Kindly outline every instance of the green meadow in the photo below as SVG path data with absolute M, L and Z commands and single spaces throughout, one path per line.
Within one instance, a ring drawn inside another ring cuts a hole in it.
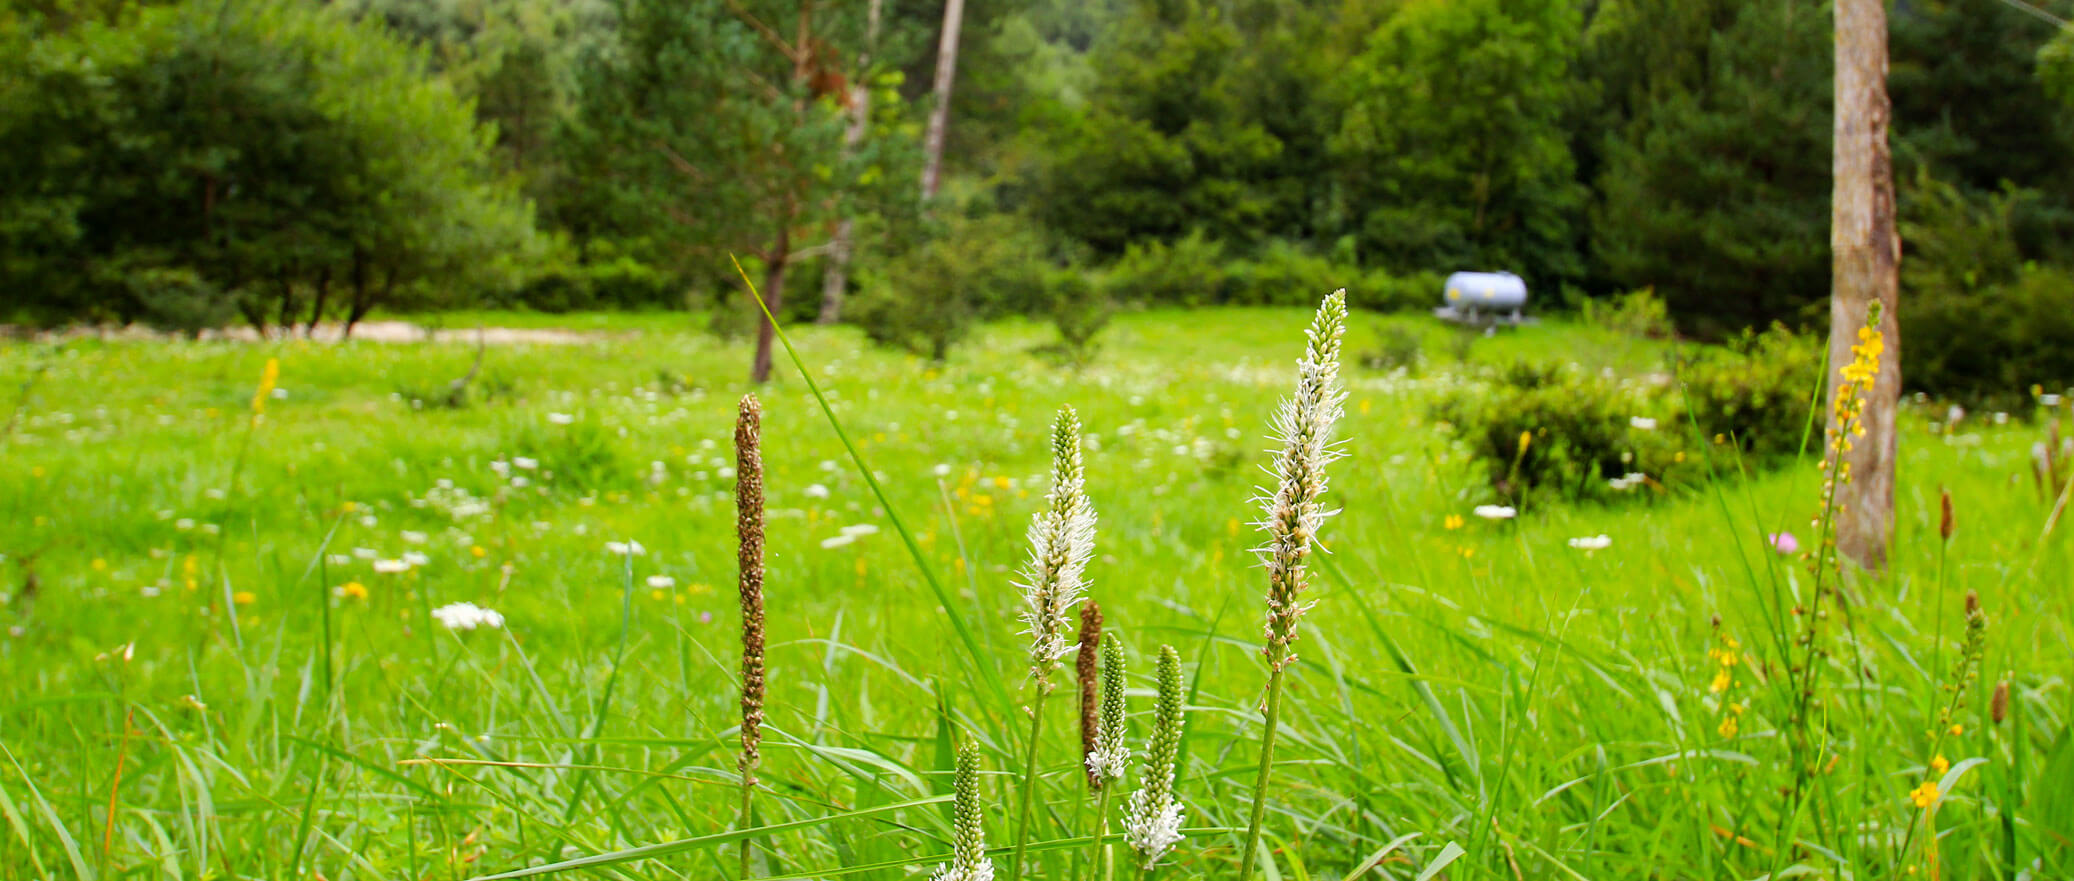
M 1133 745 L 1145 740 L 1158 647 L 1178 649 L 1188 691 L 1177 783 L 1187 837 L 1155 873 L 1164 878 L 1235 877 L 1258 759 L 1265 577 L 1255 555 L 1272 409 L 1292 390 L 1306 310 L 1233 309 L 1120 315 L 1091 365 L 1070 370 L 1043 356 L 1049 324 L 987 325 L 942 365 L 870 348 L 854 328 L 796 327 L 792 338 L 829 411 L 782 352 L 772 384 L 748 386 L 749 343 L 705 335 L 685 316 L 577 317 L 574 344 L 187 342 L 86 336 L 0 346 L 0 879 L 462 879 L 575 862 L 574 878 L 736 878 L 744 837 L 760 878 L 920 879 L 949 855 L 952 745 L 980 747 L 989 847 L 1011 846 L 1031 695 L 1016 578 L 1047 489 L 1051 416 L 1071 404 L 1084 424 L 1088 492 L 1099 517 L 1090 593 L 1127 651 Z M 1357 315 L 1348 335 L 1343 459 L 1331 465 L 1323 543 L 1283 701 L 1261 877 L 1436 879 L 2074 878 L 2074 540 L 2032 478 L 2033 447 L 2048 437 L 2041 413 L 1949 415 L 1944 404 L 1909 403 L 1903 413 L 1893 559 L 1883 574 L 1849 573 L 1827 615 L 1815 718 L 1796 718 L 1778 683 L 1800 648 L 1777 642 L 1777 619 L 1812 595 L 1810 562 L 1769 544 L 1776 532 L 1817 547 L 1818 459 L 1765 471 L 1696 436 L 1688 451 L 1722 476 L 1700 487 L 1644 484 L 1603 504 L 1528 503 L 1506 520 L 1474 513 L 1501 500 L 1429 409 L 1440 396 L 1478 391 L 1478 366 L 1560 358 L 1643 380 L 1666 371 L 1673 346 L 1558 321 L 1464 339 L 1422 317 Z M 733 424 L 738 397 L 753 389 L 763 403 L 768 524 L 766 728 L 752 830 L 740 832 Z M 1045 713 L 1028 878 L 1087 879 L 1094 807 L 1082 768 L 1069 660 Z M 1391 324 L 1420 335 L 1424 363 L 1410 372 L 1361 366 Z M 449 630 L 431 612 L 464 601 L 501 614 L 501 625 Z M 1817 730 L 1819 767 L 1802 776 L 1787 746 L 1792 729 Z M 544 323 L 492 312 L 444 318 L 453 329 Z M 1940 491 L 1953 499 L 1956 531 L 1940 536 Z M 277 390 L 254 399 L 270 359 L 278 363 Z M 1968 652 L 1967 593 L 1984 621 Z M 463 403 L 446 401 L 449 383 L 472 372 Z M 1140 874 L 1119 845 L 1113 878 Z

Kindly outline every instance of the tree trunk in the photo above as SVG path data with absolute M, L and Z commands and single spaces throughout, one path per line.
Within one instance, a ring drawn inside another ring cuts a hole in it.
M 946 0 L 933 87 L 935 104 L 932 109 L 925 135 L 925 163 L 922 175 L 922 199 L 925 203 L 935 198 L 940 182 L 942 158 L 952 100 L 956 61 L 963 12 L 963 0 Z
M 1883 0 L 1837 0 L 1835 7 L 1835 47 L 1832 239 L 1832 299 L 1827 400 L 1831 403 L 1873 302 L 1881 305 L 1878 329 L 1886 342 L 1875 381 L 1864 394 L 1863 437 L 1854 438 L 1849 454 L 1850 480 L 1837 488 L 1837 546 L 1840 553 L 1869 569 L 1883 568 L 1892 531 L 1899 391 L 1898 270 L 1900 255 L 1888 134 L 1891 109 L 1887 91 L 1887 24 Z M 1832 405 L 1828 419 L 1830 432 L 1839 429 Z
M 304 337 L 313 339 L 315 329 L 320 322 L 327 303 L 331 270 L 328 268 L 319 273 L 316 281 L 313 301 L 308 320 L 304 328 Z
M 770 312 L 768 318 L 759 315 L 757 345 L 752 366 L 751 382 L 761 385 L 768 381 L 772 362 L 772 346 L 775 330 L 773 322 L 782 305 L 783 286 L 789 261 L 790 241 L 790 223 L 780 225 L 775 245 L 766 256 L 766 270 L 762 293 L 765 308 Z
M 854 218 L 846 214 L 838 223 L 829 246 L 829 263 L 824 274 L 822 298 L 817 320 L 817 324 L 830 325 L 839 322 L 842 303 L 846 295 L 849 265 L 853 254 Z M 870 0 L 867 15 L 867 30 L 865 47 L 859 54 L 855 77 L 850 88 L 848 108 L 849 119 L 844 138 L 843 155 L 845 159 L 855 152 L 868 127 L 870 90 L 866 81 L 871 50 L 876 38 L 883 0 Z

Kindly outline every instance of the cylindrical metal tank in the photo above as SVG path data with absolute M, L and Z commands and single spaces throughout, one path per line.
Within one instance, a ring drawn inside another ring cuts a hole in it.
M 1527 293 L 1523 278 L 1508 272 L 1456 272 L 1447 277 L 1445 288 L 1445 304 L 1458 309 L 1516 310 L 1524 307 Z

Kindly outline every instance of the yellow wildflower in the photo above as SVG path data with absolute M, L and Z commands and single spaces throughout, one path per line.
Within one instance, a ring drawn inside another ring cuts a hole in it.
M 340 596 L 350 599 L 366 599 L 368 595 L 368 590 L 362 583 L 355 581 L 349 581 L 340 586 L 339 591 Z
M 1727 690 L 1732 684 L 1732 677 L 1729 669 L 1725 666 L 1718 670 L 1710 684 L 1709 689 L 1710 693 L 1719 693 Z
M 250 605 L 256 601 L 256 595 L 249 591 L 240 591 L 233 594 L 233 601 L 238 605 Z
M 1465 518 L 1458 514 L 1451 514 L 1444 517 L 1444 527 L 1448 530 L 1456 530 L 1462 528 L 1465 524 Z
M 1910 798 L 1913 804 L 1919 808 L 1927 809 L 1936 804 L 1940 793 L 1936 782 L 1926 781 L 1910 792 Z
M 279 364 L 277 358 L 269 358 L 264 366 L 260 383 L 252 400 L 251 409 L 255 416 L 263 414 L 266 399 L 273 391 L 276 386 L 279 376 Z
M 1962 736 L 1964 731 L 1963 724 L 1956 724 L 1951 725 L 1948 731 L 1949 735 L 1953 737 Z
M 1739 726 L 1738 719 L 1735 715 L 1726 715 L 1722 720 L 1716 732 L 1723 738 L 1733 737 L 1737 734 Z
M 1936 774 L 1942 775 L 1949 769 L 1950 763 L 1944 756 L 1938 755 L 1931 760 L 1930 766 Z
M 486 549 L 479 545 L 474 545 L 469 549 L 472 556 L 479 559 L 485 557 L 487 553 Z

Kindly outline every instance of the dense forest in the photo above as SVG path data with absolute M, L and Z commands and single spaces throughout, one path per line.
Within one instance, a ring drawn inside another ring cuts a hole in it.
M 692 309 L 730 333 L 753 324 L 728 258 L 736 255 L 791 319 L 859 322 L 874 339 L 941 356 L 972 321 L 1013 312 L 1056 317 L 1069 332 L 1115 305 L 1292 304 L 1345 284 L 1358 308 L 1430 306 L 1444 272 L 1485 267 L 1524 275 L 1543 309 L 1650 288 L 1684 334 L 1716 339 L 1774 324 L 1819 325 L 1829 283 L 1831 9 L 1813 0 L 1087 0 L 966 0 L 952 41 L 941 0 L 314 0 L 0 0 L 0 322 L 135 322 L 188 330 L 236 322 L 274 328 L 359 318 L 373 308 Z M 2074 277 L 2074 4 L 2063 0 L 1900 0 L 1890 18 L 1894 151 L 1903 237 L 1903 317 L 1912 385 L 1964 389 L 2073 378 Z M 927 198 L 931 117 L 948 86 L 939 187 Z

